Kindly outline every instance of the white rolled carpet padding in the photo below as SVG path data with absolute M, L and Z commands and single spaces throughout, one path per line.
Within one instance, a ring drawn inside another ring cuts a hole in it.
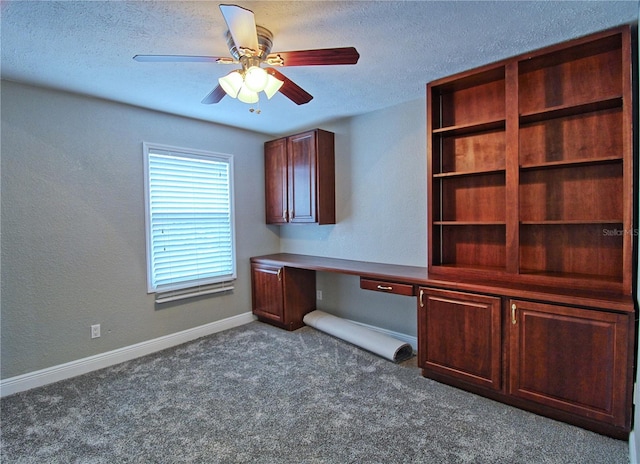
M 338 317 L 319 310 L 314 310 L 304 316 L 303 321 L 305 324 L 328 334 L 341 339 L 394 362 L 400 362 L 413 356 L 413 348 L 407 343 L 382 333 L 380 333 Z

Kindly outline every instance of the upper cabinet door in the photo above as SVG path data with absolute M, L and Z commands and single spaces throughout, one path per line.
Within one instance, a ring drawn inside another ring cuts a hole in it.
M 287 141 L 288 162 L 289 202 L 289 223 L 312 223 L 316 222 L 316 159 L 317 154 L 316 145 L 316 134 L 314 130 L 305 133 L 289 137 Z
M 335 224 L 335 152 L 334 133 L 317 129 L 311 131 L 271 141 L 265 143 L 265 190 L 266 224 L 303 223 Z
M 264 156 L 265 180 L 265 200 L 266 222 L 269 224 L 280 224 L 288 222 L 287 199 L 287 160 L 286 139 L 279 139 L 265 143 Z

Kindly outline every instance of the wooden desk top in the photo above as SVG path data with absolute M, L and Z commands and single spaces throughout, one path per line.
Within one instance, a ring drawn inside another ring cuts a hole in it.
M 388 264 L 332 258 L 283 253 L 269 255 L 251 258 L 251 260 L 257 262 L 319 271 L 361 276 L 362 277 L 407 283 L 419 285 L 424 285 L 427 280 L 427 267 L 420 267 Z
M 498 282 L 489 280 L 453 280 L 446 276 L 429 275 L 426 267 L 399 265 L 305 255 L 286 253 L 277 253 L 250 258 L 251 262 L 334 273 L 359 276 L 365 278 L 442 289 L 472 292 L 507 297 L 543 301 L 628 313 L 635 311 L 634 299 L 630 296 L 568 289 L 564 290 L 534 285 Z

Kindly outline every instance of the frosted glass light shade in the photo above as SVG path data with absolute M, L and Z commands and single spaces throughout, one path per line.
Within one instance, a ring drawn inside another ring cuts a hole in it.
M 268 73 L 267 82 L 264 91 L 268 99 L 271 99 L 274 94 L 281 88 L 284 82 L 269 74 Z
M 228 95 L 233 98 L 237 97 L 243 85 L 243 79 L 241 73 L 236 70 L 218 79 L 220 85 L 226 93 Z
M 243 85 L 238 94 L 237 97 L 241 102 L 250 104 L 258 102 L 259 98 L 258 93 L 251 90 L 245 85 Z
M 263 69 L 257 66 L 252 66 L 248 68 L 245 74 L 244 82 L 246 87 L 250 90 L 254 92 L 259 92 L 263 90 L 267 84 L 268 76 L 267 72 Z

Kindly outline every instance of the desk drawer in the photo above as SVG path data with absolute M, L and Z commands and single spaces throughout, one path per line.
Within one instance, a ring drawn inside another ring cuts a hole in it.
M 360 287 L 363 289 L 395 294 L 409 296 L 416 296 L 415 290 L 413 285 L 408 284 L 361 278 L 360 281 Z

